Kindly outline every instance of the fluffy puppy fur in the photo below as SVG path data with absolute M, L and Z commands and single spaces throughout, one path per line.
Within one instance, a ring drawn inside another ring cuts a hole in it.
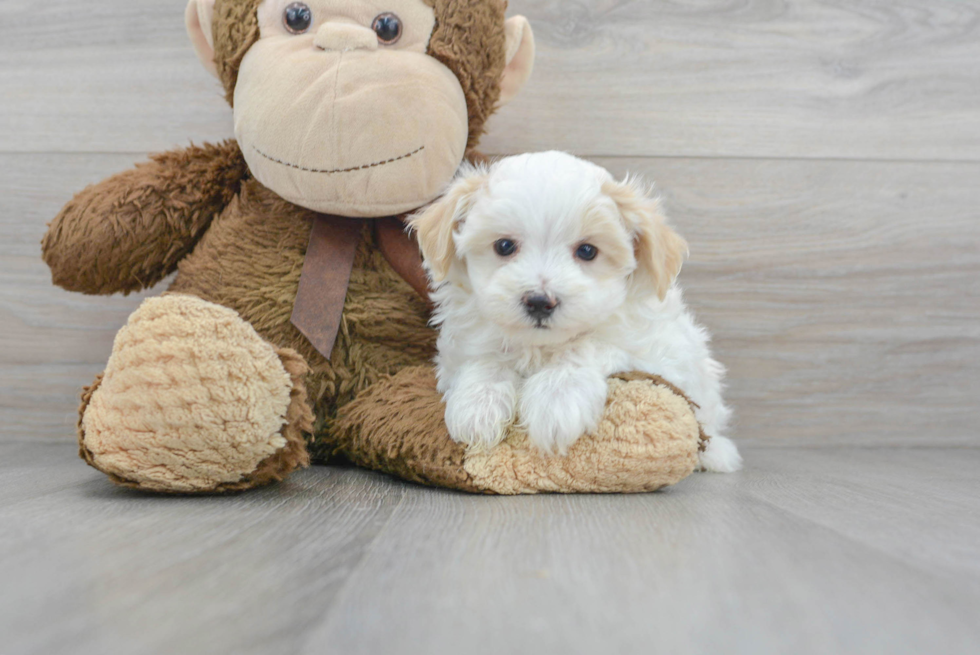
M 435 323 L 440 326 L 436 375 L 447 406 L 446 423 L 455 441 L 486 449 L 499 443 L 515 419 L 527 429 L 531 441 L 544 451 L 564 454 L 577 439 L 596 428 L 606 405 L 608 376 L 619 372 L 638 371 L 657 374 L 677 385 L 699 406 L 697 416 L 711 440 L 700 461 L 707 471 L 734 472 L 742 463 L 736 447 L 724 434 L 730 415 L 720 391 L 724 368 L 710 356 L 708 333 L 693 320 L 674 281 L 687 253 L 687 243 L 667 225 L 658 202 L 635 180 L 616 181 L 605 169 L 563 153 L 551 152 L 506 158 L 489 167 L 466 167 L 442 199 L 412 219 L 410 225 L 417 233 L 434 290 Z

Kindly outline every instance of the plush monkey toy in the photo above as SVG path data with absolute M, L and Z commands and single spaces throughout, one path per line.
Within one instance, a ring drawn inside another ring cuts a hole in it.
M 402 216 L 435 200 L 476 146 L 488 116 L 518 92 L 530 74 L 535 53 L 532 31 L 522 16 L 505 20 L 506 0 L 190 0 L 185 19 L 201 61 L 221 82 L 234 111 L 235 141 L 171 151 L 81 192 L 55 217 L 42 243 L 56 285 L 88 294 L 128 293 L 149 287 L 178 271 L 167 294 L 144 302 L 118 334 L 106 369 L 84 393 L 78 422 L 81 457 L 119 484 L 156 492 L 203 493 L 239 491 L 282 479 L 300 466 L 337 457 L 423 483 L 487 493 L 646 491 L 675 483 L 694 469 L 702 437 L 688 401 L 664 381 L 635 376 L 613 380 L 606 416 L 597 433 L 581 440 L 564 459 L 536 454 L 518 429 L 494 452 L 467 452 L 447 436 L 431 366 L 436 336 L 427 323 L 426 283 L 417 246 L 404 231 Z

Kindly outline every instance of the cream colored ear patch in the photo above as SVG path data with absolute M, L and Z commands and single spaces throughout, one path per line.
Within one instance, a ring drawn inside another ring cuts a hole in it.
M 275 350 L 232 310 L 191 296 L 170 295 L 145 301 L 117 336 L 102 382 L 93 394 L 82 418 L 83 444 L 101 471 L 123 478 L 145 489 L 175 492 L 205 491 L 238 481 L 255 470 L 259 463 L 284 448 L 287 440 L 281 435 L 290 401 L 291 379 Z
M 699 425 L 687 401 L 664 386 L 656 386 L 645 380 L 627 381 L 612 379 L 605 415 L 596 432 L 581 439 L 571 448 L 567 457 L 552 457 L 540 454 L 530 443 L 525 432 L 516 428 L 505 442 L 488 452 L 468 452 L 464 461 L 464 467 L 476 487 L 499 494 L 510 495 L 546 492 L 561 493 L 636 493 L 653 491 L 675 484 L 692 474 L 697 464 L 701 438 Z

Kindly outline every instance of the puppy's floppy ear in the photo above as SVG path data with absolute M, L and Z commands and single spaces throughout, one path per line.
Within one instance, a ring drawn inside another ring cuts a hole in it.
M 475 201 L 479 191 L 484 187 L 488 179 L 488 172 L 482 168 L 465 166 L 443 197 L 408 221 L 409 228 L 416 233 L 426 266 L 434 283 L 440 283 L 445 281 L 456 258 L 454 234 Z
M 635 253 L 638 267 L 634 275 L 634 287 L 638 289 L 652 289 L 662 301 L 680 272 L 689 251 L 687 242 L 668 225 L 662 212 L 659 199 L 650 196 L 648 191 L 635 179 L 628 178 L 622 182 L 610 181 L 603 184 L 603 192 L 615 202 L 634 240 Z

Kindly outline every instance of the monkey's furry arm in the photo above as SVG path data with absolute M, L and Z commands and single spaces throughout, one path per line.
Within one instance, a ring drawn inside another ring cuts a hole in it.
M 152 156 L 150 161 L 87 188 L 75 196 L 51 223 L 42 242 L 43 257 L 51 270 L 54 283 L 68 290 L 91 294 L 129 293 L 153 286 L 174 270 L 181 259 L 190 252 L 218 213 L 235 197 L 248 170 L 237 143 L 232 140 L 216 145 L 193 146 Z

